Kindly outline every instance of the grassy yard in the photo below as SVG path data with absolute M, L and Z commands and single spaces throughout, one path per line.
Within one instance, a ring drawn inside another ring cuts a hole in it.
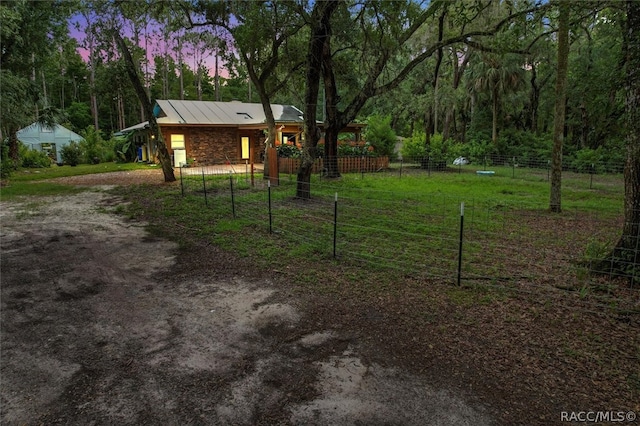
M 623 185 L 621 176 L 597 176 L 595 182 L 587 175 L 565 174 L 562 215 L 547 212 L 549 192 L 545 171 L 523 171 L 515 179 L 511 168 L 497 168 L 495 177 L 478 176 L 470 165 L 447 173 L 416 173 L 406 169 L 402 177 L 396 169 L 386 173 L 344 175 L 340 180 L 324 180 L 317 176 L 312 177 L 312 199 L 304 202 L 295 198 L 295 183 L 284 177 L 279 186 L 270 189 L 271 209 L 268 191 L 260 178 L 253 189 L 243 177 L 213 176 L 185 176 L 180 187 L 164 188 L 149 198 L 148 189 L 128 188 L 129 196 L 134 201 L 130 213 L 133 217 L 154 215 L 153 223 L 172 223 L 182 231 L 177 237 L 188 244 L 195 236 L 242 256 L 250 257 L 263 267 L 287 268 L 290 264 L 307 264 L 304 270 L 314 277 L 337 267 L 358 270 L 345 274 L 366 282 L 378 282 L 383 289 L 393 288 L 398 276 L 414 279 L 430 279 L 449 284 L 460 282 L 475 288 L 479 286 L 528 292 L 548 286 L 581 293 L 580 303 L 592 307 L 628 307 L 627 288 L 612 284 L 590 274 L 590 263 L 605 255 L 617 240 L 621 228 Z M 460 244 L 461 203 L 464 207 L 462 262 L 458 264 Z M 607 298 L 600 294 L 604 287 Z
M 68 166 L 53 166 L 48 168 L 28 169 L 21 169 L 14 171 L 8 179 L 2 181 L 2 185 L 0 185 L 0 199 L 7 200 L 17 196 L 40 195 L 60 195 L 77 192 L 81 190 L 70 186 L 49 181 L 56 178 L 102 173 L 147 169 L 152 166 L 140 163 L 113 163 L 103 163 L 95 165 L 82 164 L 74 167 Z

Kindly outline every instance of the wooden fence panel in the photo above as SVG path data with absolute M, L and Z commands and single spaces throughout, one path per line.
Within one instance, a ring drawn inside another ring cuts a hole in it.
M 338 157 L 338 169 L 340 173 L 376 172 L 389 167 L 389 157 Z M 300 160 L 296 158 L 279 158 L 279 169 L 281 173 L 294 174 L 298 171 L 300 164 Z M 319 173 L 323 168 L 323 159 L 319 158 L 314 163 L 312 169 L 312 173 Z

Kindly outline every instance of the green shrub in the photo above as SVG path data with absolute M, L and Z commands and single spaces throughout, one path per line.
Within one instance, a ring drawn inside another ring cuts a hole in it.
M 71 166 L 75 166 L 79 164 L 81 159 L 83 155 L 82 150 L 77 142 L 71 142 L 62 148 L 61 152 L 61 156 L 64 163 Z
M 43 168 L 50 167 L 52 162 L 51 158 L 44 152 L 28 148 L 20 151 L 21 166 L 25 168 Z
M 401 152 L 403 159 L 410 161 L 419 160 L 427 155 L 427 149 L 426 151 L 425 141 L 426 137 L 424 131 L 414 131 L 411 137 L 405 138 L 402 145 Z
M 551 158 L 552 146 L 552 140 L 547 136 L 543 136 L 537 135 L 528 131 L 521 131 L 513 129 L 505 129 L 501 134 L 497 141 L 494 154 L 507 159 L 511 159 L 515 156 L 517 163 L 527 166 L 535 167 L 545 163 Z
M 600 148 L 596 149 L 585 148 L 576 152 L 574 158 L 570 163 L 571 170 L 581 173 L 600 173 L 604 172 L 604 168 L 602 162 L 603 157 Z
M 466 145 L 466 155 L 464 155 L 471 163 L 480 164 L 484 164 L 491 161 L 496 152 L 496 148 L 491 140 L 474 140 Z
M 80 146 L 83 152 L 83 162 L 90 164 L 97 164 L 103 162 L 115 160 L 115 155 L 114 147 L 116 142 L 114 139 L 104 140 L 100 132 L 96 130 L 91 124 L 82 133 L 84 140 L 80 142 Z M 134 149 L 130 156 L 132 162 L 135 157 L 135 149 Z
M 300 149 L 293 145 L 289 145 L 283 144 L 285 145 L 280 145 L 276 147 L 277 153 L 278 153 L 278 157 L 287 158 L 299 158 L 300 156 Z
M 451 164 L 457 157 L 464 157 L 469 160 L 470 155 L 473 155 L 473 145 L 463 144 L 452 139 L 443 140 L 442 134 L 437 133 L 430 137 L 430 144 L 427 152 L 433 168 L 438 169 L 445 169 L 447 164 Z
M 369 117 L 367 127 L 364 136 L 365 140 L 373 147 L 376 155 L 381 156 L 387 156 L 391 158 L 395 155 L 395 147 L 397 140 L 397 136 L 391 126 L 391 116 L 372 115 L 374 116 Z
M 0 178 L 4 179 L 10 176 L 14 168 L 13 162 L 9 156 L 9 146 L 5 143 L 0 144 Z
M 602 166 L 606 173 L 622 173 L 624 169 L 624 165 L 626 158 L 626 145 L 624 139 L 613 139 L 607 141 L 604 145 L 599 148 L 601 150 L 602 158 Z
M 447 160 L 448 142 L 443 140 L 442 134 L 436 133 L 430 137 L 430 143 L 428 147 L 427 152 L 430 158 L 434 161 L 438 161 L 438 162 Z
M 116 138 L 112 138 L 104 142 L 104 144 L 105 148 L 103 152 L 103 157 L 102 158 L 103 162 L 115 162 L 117 159 L 117 155 L 115 149 L 114 149 L 116 145 Z
M 363 156 L 382 155 L 375 151 L 371 152 L 369 149 L 370 146 L 368 142 L 362 146 L 356 145 L 352 146 L 348 143 L 338 144 L 338 156 Z
M 118 161 L 125 162 L 133 162 L 136 158 L 137 154 L 135 145 L 133 142 L 133 136 L 134 135 L 130 134 L 126 136 L 119 136 L 115 137 L 110 140 L 110 148 L 111 155 L 116 157 Z

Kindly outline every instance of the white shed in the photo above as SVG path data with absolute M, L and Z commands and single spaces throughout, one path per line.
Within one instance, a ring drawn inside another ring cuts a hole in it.
M 61 152 L 63 147 L 73 141 L 78 142 L 84 139 L 81 136 L 74 132 L 58 124 L 51 128 L 46 127 L 36 122 L 22 129 L 17 132 L 17 138 L 28 147 L 45 152 L 58 163 L 62 163 Z

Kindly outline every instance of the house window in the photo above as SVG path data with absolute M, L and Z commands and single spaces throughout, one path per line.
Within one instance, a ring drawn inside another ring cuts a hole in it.
M 244 159 L 249 159 L 249 155 L 250 147 L 249 137 L 245 136 L 241 137 L 241 158 Z
M 185 149 L 185 144 L 184 135 L 182 134 L 172 134 L 171 137 L 171 148 L 174 149 Z

